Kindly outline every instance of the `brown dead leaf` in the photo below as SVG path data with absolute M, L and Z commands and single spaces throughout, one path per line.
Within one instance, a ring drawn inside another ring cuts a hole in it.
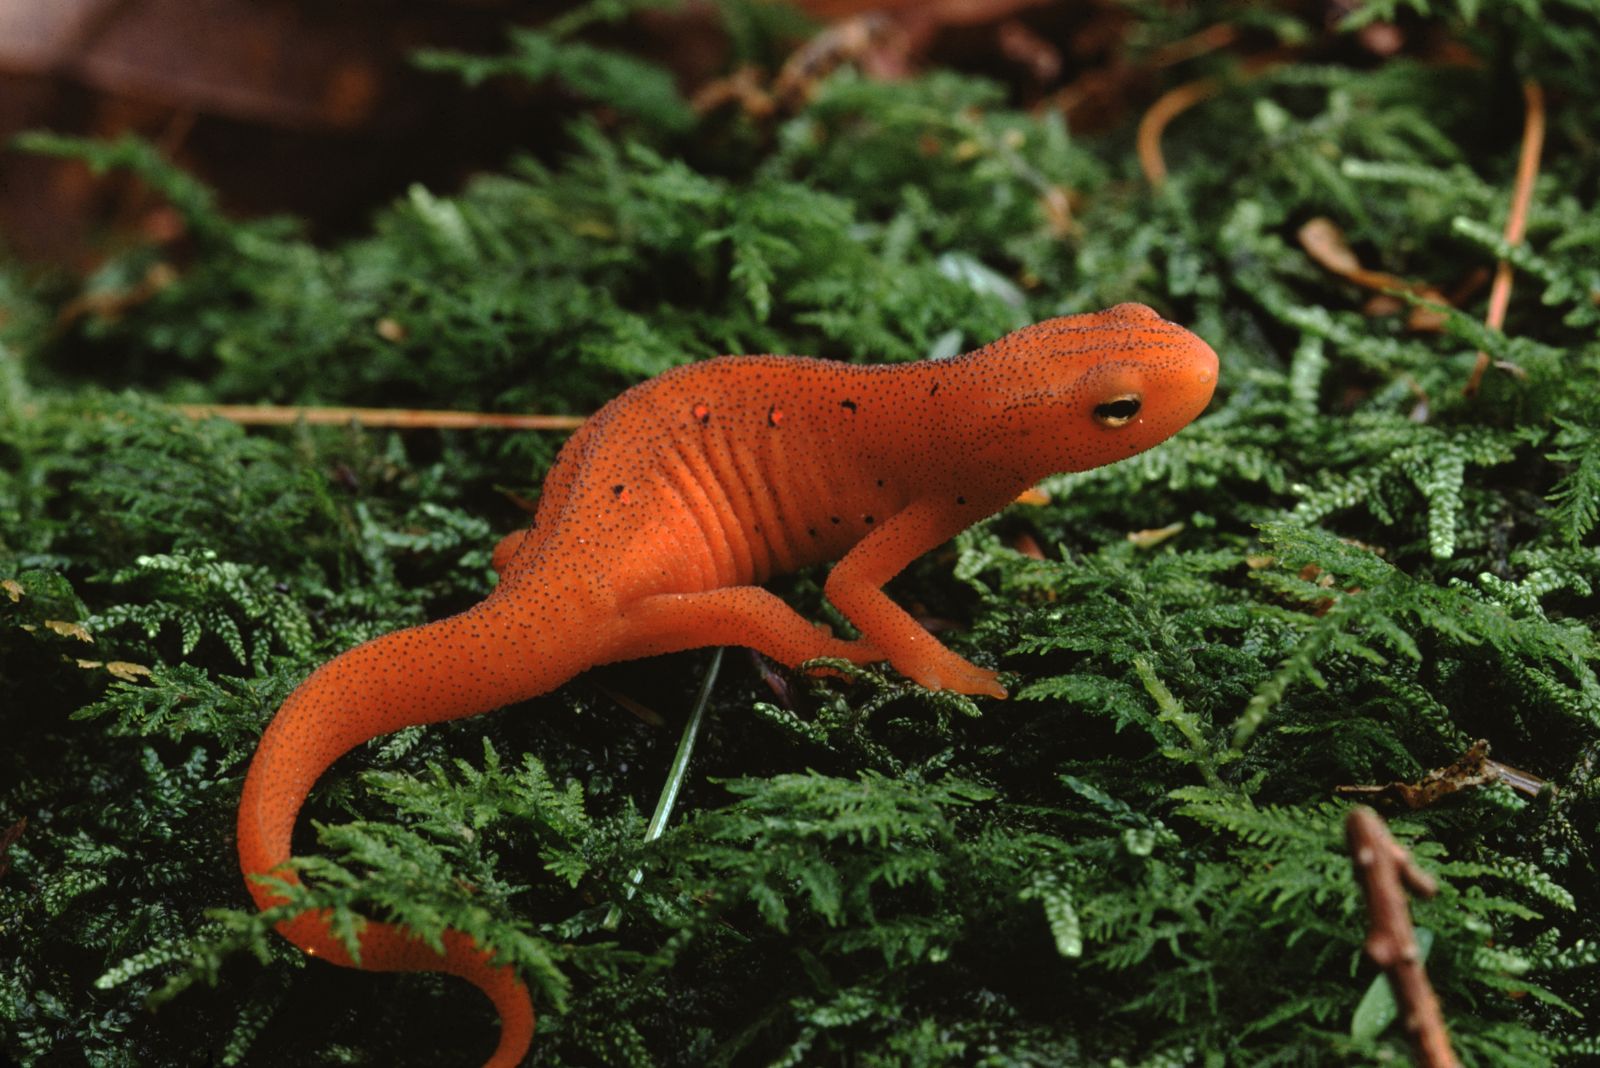
M 110 661 L 105 664 L 106 671 L 122 681 L 133 682 L 150 677 L 152 673 L 150 668 L 144 665 L 132 662 L 120 661 Z
M 1051 503 L 1051 498 L 1048 493 L 1036 487 L 1025 491 L 1016 497 L 1014 503 L 1035 506 L 1042 506 Z
M 57 634 L 62 636 L 75 638 L 86 643 L 93 643 L 93 639 L 87 630 L 80 623 L 58 620 L 47 620 L 43 623 L 47 628 Z
M 1176 522 L 1163 527 L 1130 532 L 1126 536 L 1127 540 L 1137 548 L 1146 549 L 1156 546 L 1178 534 L 1185 529 L 1185 524 L 1181 522 Z
M 1432 284 L 1411 281 L 1389 273 L 1364 267 L 1336 223 L 1325 217 L 1316 217 L 1304 223 L 1296 234 L 1302 248 L 1320 266 L 1354 284 L 1381 293 L 1364 306 L 1364 313 L 1371 315 L 1394 314 L 1408 306 L 1388 291 L 1401 291 L 1438 304 L 1449 304 L 1448 298 Z M 1443 329 L 1444 315 L 1431 307 L 1409 305 L 1407 327 L 1416 332 L 1436 332 Z
M 1018 532 L 1011 540 L 1011 548 L 1019 554 L 1035 560 L 1045 560 L 1045 554 L 1036 539 L 1030 534 L 1026 532 Z
M 785 63 L 773 83 L 772 94 L 787 109 L 794 110 L 808 102 L 823 77 L 843 66 L 854 66 L 870 78 L 888 80 L 904 77 L 909 71 L 907 59 L 909 45 L 902 27 L 892 19 L 878 12 L 869 12 L 835 22 L 796 50 Z
M 1335 788 L 1337 796 L 1355 798 L 1374 805 L 1415 810 L 1430 807 L 1453 793 L 1490 784 L 1501 780 L 1507 771 L 1516 771 L 1489 759 L 1489 742 L 1481 739 L 1472 744 L 1459 758 L 1448 766 L 1430 771 L 1414 784 L 1396 781 L 1380 785 L 1342 785 Z M 1543 781 L 1521 772 L 1515 772 L 1525 780 Z

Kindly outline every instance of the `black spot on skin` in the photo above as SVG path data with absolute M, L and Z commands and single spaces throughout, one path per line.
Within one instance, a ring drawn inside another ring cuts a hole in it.
M 830 517 L 830 522 L 835 525 L 840 524 L 841 520 L 839 516 Z
M 611 489 L 614 495 L 620 497 L 624 491 L 625 487 L 624 484 L 616 484 L 611 487 Z
M 852 400 L 847 399 L 840 402 L 842 407 L 853 413 L 857 411 L 857 404 Z
M 876 480 L 876 485 L 880 488 L 885 485 L 885 480 L 883 479 Z
M 868 525 L 874 524 L 874 517 L 870 515 L 866 515 L 864 518 L 864 522 Z
M 959 505 L 966 505 L 966 498 L 963 496 L 958 496 L 956 499 L 956 503 Z
M 940 387 L 938 383 L 936 383 L 930 388 L 929 396 L 936 395 Z
M 818 537 L 818 531 L 813 527 L 808 527 L 808 535 L 813 538 Z

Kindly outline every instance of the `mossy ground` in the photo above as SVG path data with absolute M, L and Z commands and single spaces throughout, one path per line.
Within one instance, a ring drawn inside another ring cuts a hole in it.
M 924 693 L 885 672 L 775 687 L 742 653 L 727 660 L 675 829 L 650 848 L 639 840 L 707 657 L 697 653 L 597 671 L 525 707 L 378 740 L 323 778 L 301 823 L 320 904 L 478 933 L 525 969 L 542 1009 L 535 1064 L 1344 1064 L 1404 1057 L 1403 1038 L 1356 1011 L 1373 980 L 1334 787 L 1418 778 L 1477 740 L 1553 787 L 1532 800 L 1500 785 L 1465 791 L 1393 824 L 1444 889 L 1415 908 L 1450 1029 L 1468 1064 L 1569 1064 L 1600 1051 L 1600 804 L 1594 777 L 1600 754 L 1600 547 L 1600 20 L 1579 1 L 1370 3 L 1330 29 L 1317 5 L 1133 4 L 1132 62 L 1219 21 L 1274 62 L 1242 68 L 1242 45 L 1155 70 L 1142 93 L 1211 75 L 1219 91 L 1166 131 L 1167 182 L 1153 190 L 1134 162 L 1134 118 L 1087 137 L 982 80 L 937 70 L 892 84 L 840 70 L 798 112 L 762 122 L 724 111 L 699 120 L 637 61 L 546 33 L 467 75 L 556 76 L 607 105 L 544 164 L 523 159 L 458 191 L 413 191 L 354 241 L 318 246 L 285 220 L 236 222 L 143 144 L 30 143 L 137 173 L 183 213 L 192 244 L 169 283 L 135 300 L 77 301 L 136 289 L 169 250 L 132 247 L 82 284 L 7 270 L 0 279 L 0 827 L 27 818 L 0 882 L 0 1053 L 24 1065 L 469 1064 L 492 1045 L 492 1017 L 475 992 L 436 976 L 371 976 L 308 964 L 251 913 L 233 862 L 232 825 L 244 763 L 274 707 L 313 666 L 360 639 L 463 608 L 490 588 L 489 548 L 519 521 L 561 439 L 539 433 L 244 429 L 174 416 L 164 402 L 295 402 L 580 413 L 667 366 L 723 352 L 798 352 L 865 361 L 911 360 L 973 347 L 1025 321 L 1137 299 L 1196 329 L 1222 354 L 1222 385 L 1210 412 L 1172 443 L 1115 468 L 1053 480 L 1049 505 L 1014 507 L 922 561 L 891 587 L 971 658 L 1007 671 L 1013 699 L 999 704 Z M 1550 129 L 1504 332 L 1484 329 L 1481 288 L 1422 333 L 1310 259 L 1295 235 L 1312 218 L 1329 218 L 1368 265 L 1448 291 L 1499 256 L 1529 77 L 1544 88 Z M 1355 23 L 1392 14 L 1423 47 L 1381 60 L 1353 45 Z M 762 19 L 730 1 L 741 47 L 775 49 Z M 793 604 L 826 619 L 815 574 L 779 583 Z M 1462 392 L 1480 348 L 1497 362 L 1476 398 Z M 624 712 L 611 693 L 648 701 L 667 728 Z

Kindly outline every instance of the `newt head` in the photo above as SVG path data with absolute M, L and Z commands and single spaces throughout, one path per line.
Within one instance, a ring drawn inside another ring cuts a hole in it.
M 997 421 L 991 424 L 993 446 L 1013 456 L 1026 456 L 1036 475 L 1087 469 L 1123 459 L 1154 446 L 1192 422 L 1208 406 L 1217 382 L 1220 362 L 1209 345 L 1187 329 L 1167 321 L 1144 305 L 1128 303 L 1095 313 L 1049 319 L 1011 334 L 980 352 L 993 354 L 994 362 L 983 386 Z

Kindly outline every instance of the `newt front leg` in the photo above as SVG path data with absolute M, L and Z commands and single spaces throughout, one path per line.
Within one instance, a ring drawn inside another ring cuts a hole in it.
M 925 498 L 912 502 L 855 545 L 834 568 L 825 585 L 825 595 L 860 630 L 863 640 L 883 653 L 893 667 L 924 687 L 1002 698 L 1007 696 L 994 671 L 978 667 L 950 650 L 886 595 L 881 587 L 917 557 L 938 546 L 979 517 L 995 509 L 951 500 Z

